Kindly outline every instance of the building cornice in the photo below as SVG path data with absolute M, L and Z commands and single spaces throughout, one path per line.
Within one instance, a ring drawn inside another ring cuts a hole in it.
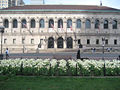
M 63 9 L 21 9 L 19 10 L 0 10 L 0 12 L 9 12 L 7 11 L 12 12 L 27 12 L 25 11 L 29 12 L 27 11 L 32 12 L 114 12 L 112 13 L 116 12 L 114 13 L 120 12 L 120 10 L 77 10 Z

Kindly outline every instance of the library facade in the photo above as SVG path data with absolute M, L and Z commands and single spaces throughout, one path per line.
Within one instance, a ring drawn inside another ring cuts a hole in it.
M 87 52 L 91 52 L 92 48 L 96 50 L 96 52 L 100 52 L 102 51 L 102 47 L 104 44 L 105 50 L 109 49 L 114 52 L 119 52 L 120 50 L 120 10 L 104 6 L 100 6 L 80 5 L 26 5 L 24 6 L 18 6 L 7 8 L 0 10 L 0 26 L 4 26 L 5 27 L 3 37 L 3 51 L 7 48 L 8 48 L 10 53 L 36 53 L 42 51 L 48 51 L 52 52 L 57 51 L 76 51 L 79 47 L 79 45 L 82 45 L 82 51 Z M 104 37 L 104 42 L 103 40 Z

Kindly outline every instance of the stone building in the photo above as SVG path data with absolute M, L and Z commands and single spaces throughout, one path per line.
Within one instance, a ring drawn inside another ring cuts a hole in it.
M 97 52 L 101 52 L 103 43 L 102 40 L 103 36 L 105 39 L 105 50 L 108 48 L 115 52 L 116 52 L 120 51 L 120 10 L 104 6 L 100 6 L 80 5 L 27 5 L 23 6 L 20 6 L 12 7 L 0 10 L 0 26 L 4 26 L 5 28 L 5 32 L 3 38 L 3 48 L 9 48 L 10 53 L 15 53 L 13 52 L 22 53 L 28 53 L 44 51 L 73 51 L 78 49 L 79 44 L 82 44 L 83 46 L 82 50 L 85 52 L 91 52 L 92 49 L 95 48 Z
M 12 7 L 13 6 L 17 6 L 24 5 L 24 4 L 23 0 L 0 0 L 0 9 L 5 8 Z

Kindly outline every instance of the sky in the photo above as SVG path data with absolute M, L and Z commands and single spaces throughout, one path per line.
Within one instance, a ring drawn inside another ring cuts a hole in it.
M 67 4 L 74 5 L 100 5 L 100 0 L 45 0 L 45 4 L 64 4 L 69 5 Z M 102 0 L 102 4 L 103 6 L 107 6 L 115 8 L 120 9 L 120 0 Z M 26 3 L 24 4 L 31 4 L 31 0 L 22 0 Z

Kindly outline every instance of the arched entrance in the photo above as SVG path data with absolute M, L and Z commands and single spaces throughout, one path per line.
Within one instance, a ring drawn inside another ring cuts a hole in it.
M 63 38 L 61 37 L 60 36 L 57 40 L 57 48 L 63 48 Z
M 48 40 L 48 48 L 54 48 L 54 38 L 53 37 L 49 37 Z
M 67 40 L 67 48 L 73 48 L 73 39 L 70 37 L 68 37 Z

